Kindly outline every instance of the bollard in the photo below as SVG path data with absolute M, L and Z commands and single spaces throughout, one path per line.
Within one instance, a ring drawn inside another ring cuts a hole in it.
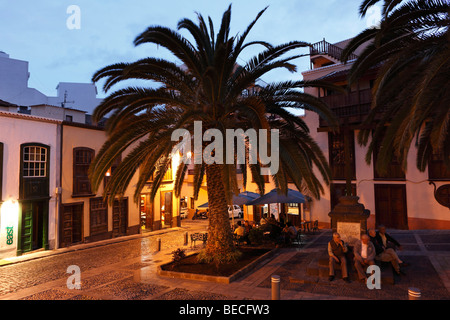
M 276 275 L 274 275 L 271 277 L 272 289 L 272 300 L 280 300 L 280 276 Z
M 186 231 L 184 235 L 184 245 L 187 246 L 188 244 L 188 232 Z
M 157 251 L 161 251 L 161 238 L 158 238 L 157 241 Z
M 421 293 L 420 289 L 411 287 L 409 289 L 408 287 L 408 292 L 409 300 L 420 300 L 421 298 Z

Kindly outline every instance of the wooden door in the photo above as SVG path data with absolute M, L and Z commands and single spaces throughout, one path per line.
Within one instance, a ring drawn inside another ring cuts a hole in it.
M 262 210 L 263 210 L 261 205 L 254 205 L 252 206 L 253 210 L 253 221 L 256 221 L 254 222 L 259 223 L 263 215 Z
M 165 224 L 166 226 L 171 227 L 172 225 L 172 192 L 165 192 L 164 195 L 165 216 L 165 220 L 164 218 Z
M 116 200 L 114 201 L 113 210 L 113 237 L 126 235 L 127 231 L 128 223 L 128 200 L 129 199 L 125 198 L 121 200 L 122 201 Z
M 141 198 L 140 208 L 141 218 L 141 228 L 148 230 L 152 230 L 153 228 L 154 215 L 153 214 L 153 204 L 150 200 L 150 196 L 142 193 Z
M 376 222 L 377 226 L 381 224 L 388 228 L 401 229 L 408 229 L 406 197 L 406 185 L 398 184 L 375 184 L 375 200 Z
M 77 204 L 67 204 L 62 206 L 61 226 L 62 226 L 60 243 L 62 248 L 82 241 L 82 229 L 83 203 L 79 203 Z
M 41 248 L 46 248 L 48 236 L 47 234 L 48 212 L 48 207 L 44 201 L 24 201 L 21 205 L 22 210 L 21 215 L 21 225 L 20 244 L 18 248 L 18 251 L 23 253 Z
M 23 252 L 27 252 L 33 250 L 33 207 L 31 202 L 23 202 L 21 206 L 22 206 L 21 229 L 21 245 L 19 249 Z

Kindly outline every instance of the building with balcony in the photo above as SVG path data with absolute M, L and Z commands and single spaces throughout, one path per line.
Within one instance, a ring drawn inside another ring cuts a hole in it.
M 326 102 L 339 119 L 340 133 L 333 132 L 326 121 L 313 112 L 306 111 L 304 119 L 311 130 L 311 134 L 328 158 L 332 173 L 332 183 L 320 200 L 315 200 L 311 205 L 311 211 L 323 226 L 331 226 L 328 214 L 337 203 L 340 196 L 345 195 L 347 177 L 351 177 L 352 192 L 359 197 L 360 201 L 371 214 L 368 220 L 368 228 L 381 224 L 389 228 L 404 229 L 450 229 L 449 208 L 439 203 L 435 195 L 436 189 L 447 190 L 444 186 L 450 182 L 450 172 L 444 168 L 442 158 L 437 154 L 433 156 L 426 171 L 421 173 L 415 166 L 416 150 L 413 145 L 409 153 L 407 170 L 403 171 L 401 165 L 394 159 L 387 169 L 387 174 L 381 175 L 375 169 L 377 157 L 376 147 L 370 166 L 364 160 L 368 148 L 358 144 L 357 137 L 363 121 L 370 111 L 372 100 L 372 87 L 377 74 L 376 68 L 370 70 L 357 83 L 348 88 L 347 78 L 353 62 L 364 48 L 359 48 L 346 64 L 340 60 L 341 54 L 349 40 L 333 44 L 322 40 L 311 47 L 311 69 L 302 73 L 304 80 L 326 80 L 346 89 L 346 93 L 314 88 L 305 89 L 306 92 L 319 97 Z M 349 143 L 349 155 L 345 153 L 345 141 Z

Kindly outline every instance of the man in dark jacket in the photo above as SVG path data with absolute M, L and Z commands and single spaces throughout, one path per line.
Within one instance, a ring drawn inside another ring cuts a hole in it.
M 377 241 L 381 244 L 384 250 L 391 249 L 395 251 L 396 250 L 402 250 L 402 246 L 401 245 L 398 241 L 388 234 L 386 233 L 386 229 L 384 225 L 379 225 L 378 228 L 378 232 L 377 230 L 376 237 Z M 403 262 L 397 255 L 397 262 L 398 262 L 400 266 L 404 267 L 408 266 L 408 264 Z
M 329 265 L 329 281 L 334 280 L 335 274 L 335 263 L 339 263 L 341 266 L 342 276 L 344 281 L 349 282 L 347 267 L 347 261 L 345 255 L 348 251 L 348 249 L 343 240 L 341 240 L 339 233 L 335 232 L 333 235 L 333 239 L 328 243 Z
M 381 243 L 376 236 L 376 233 L 374 229 L 369 229 L 368 232 L 370 239 L 374 246 L 376 251 L 376 255 L 375 259 L 385 262 L 391 262 L 392 265 L 397 275 L 404 274 L 404 272 L 400 269 L 398 256 L 394 250 L 395 249 L 389 248 L 385 249 Z
M 385 249 L 390 248 L 402 250 L 401 244 L 395 239 L 388 234 L 387 235 L 385 226 L 381 225 L 380 225 L 376 234 L 377 239 L 382 245 Z

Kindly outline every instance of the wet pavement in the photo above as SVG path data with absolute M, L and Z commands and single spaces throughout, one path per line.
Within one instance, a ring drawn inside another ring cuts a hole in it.
M 296 299 L 407 299 L 407 287 L 414 286 L 421 288 L 424 299 L 450 299 L 450 230 L 394 231 L 390 232 L 403 246 L 403 251 L 399 252 L 400 257 L 412 265 L 405 269 L 407 276 L 397 279 L 395 285 L 383 286 L 381 290 L 369 290 L 360 283 L 352 283 L 346 286 L 340 279 L 331 284 L 325 281 L 312 285 L 303 285 L 290 283 L 289 278 L 298 268 L 302 268 L 316 254 L 323 251 L 331 236 L 331 230 L 321 230 L 313 235 L 307 235 L 307 244 L 301 247 L 282 248 L 271 258 L 263 262 L 249 274 L 229 284 L 223 284 L 185 279 L 175 279 L 159 276 L 156 272 L 157 266 L 172 260 L 172 251 L 182 247 L 188 254 L 201 248 L 202 244 L 197 242 L 196 247 L 191 249 L 191 243 L 184 244 L 185 233 L 206 232 L 208 220 L 183 220 L 182 227 L 144 234 L 103 241 L 93 244 L 85 244 L 68 248 L 35 253 L 12 259 L 14 263 L 0 267 L 0 299 L 25 300 L 126 300 L 236 300 L 249 299 L 266 300 L 271 299 L 270 278 L 273 274 L 281 275 L 281 300 Z M 81 289 L 69 289 L 67 283 L 71 276 L 66 269 L 72 265 L 79 266 L 81 273 Z M 161 239 L 161 251 L 157 251 L 158 239 Z

